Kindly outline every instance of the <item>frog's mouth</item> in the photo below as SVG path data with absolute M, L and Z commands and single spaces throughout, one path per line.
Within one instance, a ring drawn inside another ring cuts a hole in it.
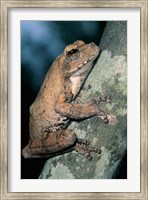
M 72 76 L 75 76 L 84 75 L 84 76 L 88 74 L 92 68 L 93 67 L 93 63 L 96 57 L 97 56 L 93 56 L 88 60 L 84 61 L 83 63 L 78 66 L 78 69 L 75 73 L 74 72 Z
M 88 60 L 86 60 L 82 63 L 81 63 L 76 67 L 74 69 L 70 70 L 69 75 L 70 76 L 77 76 L 83 74 L 83 73 L 88 71 L 89 67 L 91 69 L 93 65 L 94 61 L 98 56 L 99 55 L 95 55 L 91 56 Z

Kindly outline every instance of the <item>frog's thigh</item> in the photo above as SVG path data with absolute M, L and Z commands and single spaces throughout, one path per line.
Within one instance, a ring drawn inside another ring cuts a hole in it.
M 49 156 L 61 151 L 69 148 L 73 146 L 76 142 L 77 137 L 76 136 L 72 130 L 68 129 L 61 129 L 63 130 L 58 130 L 54 132 L 48 133 L 44 136 L 42 138 L 38 138 L 32 141 L 30 141 L 28 145 L 23 149 L 22 153 L 25 158 L 29 158 L 42 157 L 42 155 L 49 154 Z
M 76 141 L 76 137 L 77 138 L 73 131 L 69 129 L 61 129 L 63 130 L 58 130 L 54 132 L 48 133 L 42 140 L 42 144 L 46 150 L 48 150 L 52 152 L 56 152 L 72 146 Z

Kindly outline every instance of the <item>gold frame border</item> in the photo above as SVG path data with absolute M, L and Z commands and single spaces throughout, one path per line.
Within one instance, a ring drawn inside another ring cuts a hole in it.
M 148 200 L 148 144 L 148 106 L 147 102 L 148 96 L 148 74 L 147 70 L 148 64 L 148 35 L 147 37 L 148 29 L 148 0 L 107 0 L 102 1 L 98 0 L 61 0 L 53 0 L 55 1 L 45 0 L 41 1 L 37 0 L 32 1 L 18 0 L 1 0 L 0 4 L 1 6 L 0 20 L 1 34 L 1 44 L 0 55 L 1 59 L 0 74 L 0 114 L 0 145 L 1 149 L 0 153 L 0 157 L 1 165 L 0 163 L 1 187 L 1 199 L 62 199 L 75 199 L 79 200 L 85 199 L 85 200 L 89 199 L 93 200 L 102 199 L 121 199 Z M 140 8 L 141 12 L 141 28 L 140 32 L 141 36 L 141 69 L 140 73 L 141 85 L 141 117 L 140 121 L 141 127 L 141 142 L 140 140 L 141 148 L 141 191 L 138 193 L 11 193 L 7 192 L 8 182 L 8 153 L 7 149 L 8 115 L 8 64 L 8 46 L 7 48 L 8 40 L 7 38 L 8 34 L 8 8 L 17 8 L 21 7 L 36 8 L 44 8 L 51 7 L 57 8 L 61 7 L 68 8 L 83 8 L 98 7 L 105 8 L 110 7 L 115 8 Z

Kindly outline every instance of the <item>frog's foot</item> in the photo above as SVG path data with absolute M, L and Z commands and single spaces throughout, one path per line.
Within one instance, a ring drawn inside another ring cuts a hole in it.
M 100 96 L 102 97 L 97 97 L 93 99 L 92 100 L 93 105 L 97 108 L 98 113 L 97 114 L 99 118 L 103 120 L 105 124 L 109 123 L 108 117 L 106 113 L 102 110 L 100 109 L 98 104 L 102 103 L 100 102 L 110 103 L 111 101 L 111 97 L 109 96 Z
M 111 125 L 116 125 L 118 122 L 116 115 L 115 115 L 111 114 L 113 115 L 109 115 L 107 116 L 108 120 L 108 123 Z
M 93 157 L 92 157 L 91 153 L 93 152 L 99 154 L 101 154 L 101 149 L 98 149 L 90 146 L 90 142 L 84 139 L 77 139 L 77 142 L 75 147 L 75 151 L 82 155 L 84 155 L 88 160 L 92 160 Z

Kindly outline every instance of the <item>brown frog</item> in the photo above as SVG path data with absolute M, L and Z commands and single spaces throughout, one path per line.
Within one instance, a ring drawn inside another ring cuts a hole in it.
M 22 153 L 25 158 L 30 158 L 51 157 L 63 153 L 74 150 L 84 155 L 89 159 L 92 159 L 91 152 L 98 152 L 98 150 L 89 146 L 91 145 L 86 140 L 78 139 L 73 131 L 66 128 L 71 118 L 72 119 L 78 120 L 82 119 L 97 115 L 107 123 L 108 119 L 106 113 L 99 109 L 97 105 L 102 101 L 107 102 L 111 101 L 108 97 L 94 99 L 87 103 L 83 104 L 74 103 L 74 101 L 90 71 L 92 69 L 94 60 L 96 59 L 100 51 L 98 46 L 92 42 L 93 43 L 86 44 L 82 41 L 77 41 L 72 44 L 67 46 L 64 50 L 63 54 L 56 58 L 46 75 L 45 79 L 41 88 L 34 102 L 30 108 L 30 125 L 29 123 L 30 131 L 30 135 L 29 144 L 23 149 Z

